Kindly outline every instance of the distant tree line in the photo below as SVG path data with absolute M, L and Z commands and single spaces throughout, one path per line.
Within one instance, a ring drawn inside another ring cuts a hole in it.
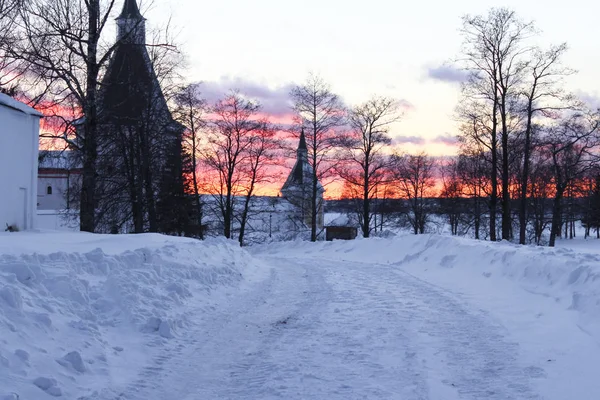
M 208 209 L 200 194 L 209 194 L 216 206 L 221 234 L 244 245 L 252 215 L 261 211 L 254 200 L 260 187 L 281 181 L 282 166 L 301 130 L 305 131 L 309 162 L 312 167 L 310 240 L 318 240 L 316 211 L 320 206 L 318 182 L 342 181 L 344 198 L 364 237 L 381 234 L 390 226 L 406 224 L 415 235 L 427 232 L 432 223 L 444 219 L 453 235 L 470 234 L 475 238 L 543 244 L 554 246 L 557 237 L 574 237 L 576 220 L 582 222 L 588 235 L 600 235 L 600 173 L 598 155 L 600 116 L 566 90 L 564 82 L 575 71 L 563 65 L 566 43 L 542 48 L 536 44 L 539 34 L 531 22 L 522 21 L 511 9 L 491 9 L 487 15 L 465 16 L 462 22 L 463 47 L 454 64 L 466 72 L 457 109 L 459 153 L 456 157 L 433 157 L 425 153 L 407 154 L 392 143 L 393 132 L 402 116 L 402 105 L 396 99 L 375 95 L 356 106 L 347 106 L 322 77 L 312 74 L 289 92 L 289 106 L 295 118 L 289 125 L 274 124 L 258 101 L 235 88 L 212 103 L 203 98 L 201 83 L 181 84 L 180 67 L 183 58 L 165 29 L 155 31 L 147 45 L 154 72 L 160 85 L 152 99 L 166 98 L 174 119 L 185 131 L 175 144 L 159 129 L 161 104 L 147 103 L 136 125 L 121 124 L 110 136 L 101 136 L 104 122 L 98 104 L 107 89 L 102 86 L 112 54 L 127 36 L 109 44 L 104 38 L 107 20 L 114 12 L 115 2 L 107 0 L 0 0 L 0 92 L 24 96 L 48 115 L 47 122 L 55 125 L 54 139 L 61 140 L 81 157 L 82 174 L 77 191 L 81 230 L 93 232 L 153 232 L 204 237 Z M 104 157 L 110 147 L 113 158 Z

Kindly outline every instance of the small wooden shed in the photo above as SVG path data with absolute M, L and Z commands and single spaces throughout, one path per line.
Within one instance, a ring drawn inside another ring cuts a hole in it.
M 354 240 L 357 235 L 357 228 L 350 226 L 328 226 L 324 229 L 326 229 L 326 240 L 331 241 L 335 239 L 340 240 Z

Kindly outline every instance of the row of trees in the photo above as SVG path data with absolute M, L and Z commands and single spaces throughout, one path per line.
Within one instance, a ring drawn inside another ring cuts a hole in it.
M 567 48 L 566 43 L 542 49 L 534 44 L 539 35 L 532 23 L 522 21 L 513 11 L 506 9 L 493 9 L 485 16 L 464 16 L 462 30 L 464 40 L 462 51 L 455 64 L 467 73 L 461 88 L 461 101 L 456 112 L 460 127 L 459 135 L 460 148 L 459 157 L 435 163 L 424 155 L 401 157 L 392 156 L 388 183 L 393 182 L 390 192 L 407 200 L 408 219 L 415 233 L 421 232 L 427 215 L 434 211 L 433 203 L 423 199 L 439 195 L 441 208 L 437 209 L 446 215 L 453 234 L 458 234 L 460 225 L 472 229 L 476 238 L 515 240 L 522 244 L 530 242 L 541 243 L 543 232 L 549 228 L 549 245 L 554 246 L 557 236 L 574 234 L 575 217 L 582 219 L 587 230 L 597 227 L 595 191 L 599 172 L 600 118 L 598 111 L 590 110 L 564 87 L 565 78 L 573 74 L 573 70 L 563 65 L 562 61 Z M 433 191 L 433 175 L 441 177 L 442 185 L 441 192 Z
M 384 148 L 390 145 L 389 126 L 399 118 L 397 103 L 391 99 L 376 97 L 358 107 L 348 110 L 326 82 L 316 75 L 311 75 L 304 84 L 295 86 L 290 93 L 290 109 L 295 111 L 293 123 L 288 126 L 276 126 L 265 117 L 260 104 L 238 91 L 233 91 L 214 104 L 208 104 L 202 97 L 201 84 L 193 84 L 182 89 L 176 99 L 178 120 L 188 127 L 187 141 L 195 160 L 194 186 L 197 196 L 201 192 L 212 194 L 218 206 L 225 236 L 231 238 L 233 221 L 239 224 L 239 239 L 242 244 L 250 210 L 251 200 L 257 186 L 280 181 L 284 172 L 280 167 L 295 143 L 290 138 L 297 138 L 300 131 L 305 131 L 309 162 L 313 169 L 310 185 L 311 225 L 311 240 L 317 240 L 317 215 L 319 182 L 339 176 L 355 189 L 360 188 L 364 202 L 362 209 L 363 220 L 370 221 L 371 200 L 377 188 L 384 183 L 383 170 L 390 162 Z M 243 204 L 237 213 L 233 201 L 243 198 Z M 370 235 L 369 223 L 365 223 L 365 236 Z
M 508 9 L 494 9 L 484 16 L 466 16 L 463 21 L 463 50 L 456 63 L 467 72 L 457 116 L 460 123 L 460 156 L 440 163 L 424 154 L 406 155 L 393 150 L 390 129 L 401 118 L 401 106 L 394 99 L 376 96 L 357 106 L 347 108 L 326 82 L 314 75 L 290 91 L 290 108 L 295 112 L 292 124 L 280 127 L 270 122 L 258 102 L 234 90 L 212 105 L 203 100 L 199 84 L 181 86 L 178 70 L 182 56 L 168 38 L 168 29 L 155 32 L 148 47 L 155 74 L 176 118 L 186 128 L 185 145 L 180 158 L 162 170 L 188 171 L 182 178 L 155 172 L 149 155 L 127 150 L 146 148 L 127 141 L 134 136 L 125 134 L 113 136 L 118 147 L 129 155 L 118 167 L 128 178 L 119 182 L 132 193 L 121 202 L 115 191 L 105 190 L 112 177 L 99 181 L 99 170 L 114 168 L 113 162 L 103 165 L 99 132 L 102 128 L 98 106 L 108 62 L 120 42 L 106 41 L 105 28 L 115 5 L 115 0 L 0 0 L 0 90 L 14 95 L 20 88 L 38 109 L 45 107 L 58 137 L 81 155 L 82 175 L 79 197 L 81 230 L 89 231 L 107 230 L 122 223 L 112 218 L 108 227 L 100 217 L 127 206 L 136 231 L 158 230 L 158 219 L 151 217 L 158 208 L 172 211 L 172 217 L 160 223 L 168 233 L 202 235 L 203 206 L 199 193 L 211 193 L 217 203 L 225 237 L 231 238 L 234 223 L 240 226 L 238 240 L 243 244 L 247 222 L 252 212 L 252 200 L 259 186 L 280 180 L 282 159 L 286 157 L 290 136 L 297 137 L 302 129 L 306 134 L 309 162 L 313 168 L 311 187 L 311 240 L 317 240 L 318 181 L 343 180 L 345 196 L 351 198 L 364 237 L 384 226 L 386 199 L 405 198 L 404 214 L 415 233 L 425 233 L 432 197 L 439 195 L 453 232 L 458 235 L 461 226 L 472 227 L 475 237 L 540 242 L 544 229 L 550 224 L 550 246 L 575 214 L 576 199 L 585 198 L 589 206 L 582 208 L 582 217 L 589 230 L 596 225 L 595 200 L 599 115 L 584 108 L 581 102 L 563 88 L 563 80 L 574 72 L 562 64 L 566 44 L 542 49 L 533 44 L 537 35 L 532 23 L 525 23 Z M 167 188 L 177 180 L 184 180 L 187 191 L 178 209 L 167 195 L 152 198 L 157 186 Z M 127 165 L 140 166 L 126 174 Z M 435 190 L 436 182 L 442 182 L 441 192 Z M 83 129 L 74 129 L 76 122 L 83 124 Z M 158 142 L 157 153 L 164 147 Z
M 462 98 L 457 110 L 459 125 L 460 154 L 456 158 L 437 163 L 425 154 L 411 155 L 397 154 L 391 147 L 390 127 L 402 116 L 398 104 L 394 99 L 377 96 L 356 107 L 348 108 L 322 79 L 313 75 L 303 84 L 293 88 L 290 97 L 296 116 L 291 132 L 306 131 L 310 163 L 314 171 L 312 186 L 312 215 L 316 217 L 317 183 L 334 177 L 344 182 L 344 195 L 355 200 L 355 210 L 363 235 L 367 238 L 377 227 L 375 210 L 387 198 L 400 197 L 406 200 L 405 215 L 415 233 L 424 233 L 431 202 L 428 198 L 439 195 L 453 232 L 457 234 L 467 215 L 475 237 L 541 243 L 543 232 L 549 227 L 551 247 L 574 212 L 565 213 L 579 196 L 594 205 L 593 192 L 597 173 L 600 117 L 597 111 L 588 110 L 575 96 L 564 88 L 564 79 L 575 72 L 561 62 L 568 47 L 564 44 L 542 48 L 534 44 L 539 35 L 532 23 L 522 21 L 512 10 L 492 9 L 486 16 L 464 16 L 462 30 L 464 40 L 462 51 L 455 63 L 468 74 L 461 90 Z M 582 217 L 589 230 L 594 227 L 594 207 L 582 207 Z M 270 160 L 277 158 L 276 150 L 283 145 L 272 143 Z M 311 239 L 316 240 L 316 222 L 312 220 Z M 263 131 L 278 131 L 283 127 L 264 127 Z M 441 191 L 436 191 L 434 187 L 441 180 Z M 254 187 L 251 178 L 245 186 Z M 221 209 L 228 210 L 228 199 Z
M 506 9 L 492 9 L 487 16 L 466 16 L 463 20 L 463 50 L 458 62 L 467 72 L 467 80 L 462 86 L 462 100 L 458 110 L 458 117 L 462 124 L 460 132 L 462 163 L 479 164 L 490 182 L 481 182 L 482 187 L 476 189 L 488 196 L 486 211 L 489 216 L 489 238 L 496 241 L 496 228 L 497 214 L 501 216 L 501 238 L 507 241 L 517 237 L 520 244 L 526 244 L 530 205 L 539 194 L 553 198 L 551 210 L 552 218 L 549 244 L 553 246 L 562 225 L 561 217 L 565 192 L 576 181 L 582 179 L 597 165 L 598 129 L 600 118 L 597 112 L 590 111 L 570 93 L 564 89 L 564 79 L 575 72 L 561 63 L 567 47 L 563 44 L 542 48 L 534 44 L 539 35 L 532 22 L 524 22 L 513 11 Z M 518 211 L 518 235 L 514 233 L 512 209 L 516 203 Z
M 0 40 L 2 89 L 13 94 L 20 93 L 35 106 L 45 111 L 47 124 L 54 124 L 51 138 L 63 141 L 80 156 L 83 173 L 77 189 L 81 231 L 122 231 L 130 223 L 136 233 L 146 230 L 157 231 L 161 225 L 170 233 L 194 232 L 196 229 L 178 228 L 173 224 L 190 224 L 177 216 L 160 224 L 157 217 L 159 208 L 171 209 L 168 197 L 156 198 L 157 185 L 169 188 L 168 178 L 151 163 L 152 155 L 161 152 L 161 140 L 150 143 L 150 138 L 131 131 L 132 126 L 120 124 L 114 135 L 105 135 L 100 104 L 106 90 L 103 84 L 111 58 L 128 35 L 122 36 L 115 41 L 107 40 L 106 27 L 116 5 L 115 0 L 34 0 L 27 2 L 4 0 L 0 3 L 0 22 L 4 28 Z M 323 80 L 313 75 L 305 84 L 296 86 L 290 94 L 296 116 L 293 128 L 275 126 L 261 116 L 261 106 L 241 93 L 233 92 L 209 107 L 202 99 L 196 84 L 181 88 L 174 83 L 180 79 L 176 66 L 181 65 L 181 56 L 170 42 L 167 29 L 155 32 L 148 47 L 155 75 L 160 83 L 159 93 L 149 96 L 160 100 L 162 93 L 174 106 L 176 119 L 187 127 L 187 157 L 172 161 L 189 167 L 191 178 L 187 193 L 193 195 L 194 212 L 188 214 L 201 221 L 203 208 L 198 198 L 199 190 L 215 194 L 222 217 L 224 235 L 230 238 L 233 221 L 238 220 L 242 226 L 238 240 L 242 243 L 251 200 L 257 186 L 273 179 L 275 173 L 269 166 L 282 156 L 281 130 L 298 132 L 303 128 L 306 133 L 310 162 L 313 167 L 311 206 L 312 210 L 311 239 L 316 240 L 318 182 L 338 173 L 356 186 L 361 186 L 365 202 L 364 219 L 370 221 L 368 203 L 375 186 L 379 185 L 380 155 L 383 146 L 389 144 L 388 127 L 396 118 L 397 106 L 391 99 L 375 98 L 348 113 L 340 99 Z M 350 162 L 345 170 L 336 169 L 333 156 L 343 147 Z M 240 196 L 246 199 L 241 215 L 234 215 L 234 199 Z M 156 121 L 152 112 L 160 108 L 148 103 L 145 124 Z M 102 157 L 110 146 L 122 155 L 118 159 Z M 132 25 L 130 35 L 137 35 L 136 27 Z M 366 171 L 362 180 L 359 171 Z

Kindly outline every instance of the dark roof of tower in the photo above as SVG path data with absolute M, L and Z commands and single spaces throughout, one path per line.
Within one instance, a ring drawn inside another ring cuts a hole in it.
M 298 150 L 307 150 L 307 146 L 304 131 L 304 129 L 302 129 L 299 143 Z
M 151 112 L 156 121 L 160 121 L 161 127 L 174 132 L 183 132 L 184 127 L 173 120 L 143 40 L 142 42 L 118 41 L 108 64 L 106 72 L 103 78 L 98 98 L 99 108 L 99 118 L 101 124 L 112 124 L 120 126 L 135 126 L 149 122 L 147 113 Z M 143 18 L 140 13 L 136 0 L 125 0 L 120 18 L 125 19 L 134 18 L 142 18 L 139 23 L 143 23 Z
M 136 0 L 125 0 L 123 6 L 123 8 L 121 14 L 116 18 L 119 19 L 128 19 L 143 18 L 139 10 L 139 8 Z
M 294 166 L 290 175 L 293 183 L 298 184 L 304 184 L 305 167 L 306 159 L 303 157 L 299 156 L 295 165 Z M 299 141 L 298 150 L 302 150 L 307 151 L 307 146 L 304 131 L 302 128 Z
M 304 159 L 299 159 L 295 165 L 291 173 L 292 177 L 292 182 L 298 184 L 303 184 L 304 182 Z
M 307 187 L 311 184 L 313 176 L 313 170 L 306 157 L 307 147 L 304 131 L 302 129 L 299 142 L 297 159 L 288 177 L 281 190 L 284 192 L 290 190 L 296 190 L 292 188 Z M 316 182 L 320 191 L 324 191 L 320 182 Z
M 102 104 L 102 111 L 107 121 L 126 123 L 139 121 L 150 103 L 153 91 L 153 77 L 143 53 L 144 49 L 138 45 L 120 44 L 116 49 L 109 69 L 103 81 L 104 86 Z

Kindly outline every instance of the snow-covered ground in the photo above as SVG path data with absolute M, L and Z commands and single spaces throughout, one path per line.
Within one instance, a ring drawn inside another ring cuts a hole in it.
M 261 278 L 264 268 L 258 265 L 233 243 L 222 240 L 199 241 L 151 234 L 120 236 L 49 232 L 20 232 L 16 233 L 0 233 L 0 399 L 42 399 L 60 396 L 73 399 L 126 385 L 155 368 L 162 353 L 179 349 L 181 345 L 179 339 L 187 336 L 190 329 L 194 331 L 196 314 L 219 307 L 223 296 L 239 292 L 241 287 Z
M 119 399 L 430 399 L 435 400 L 474 399 L 599 399 L 600 387 L 597 371 L 600 352 L 600 240 L 560 241 L 560 248 L 521 247 L 505 243 L 489 243 L 437 235 L 400 235 L 393 238 L 311 243 L 297 241 L 256 246 L 248 252 L 225 240 L 197 241 L 153 235 L 104 236 L 72 233 L 29 232 L 0 235 L 0 399 L 43 399 L 55 398 L 108 400 Z

